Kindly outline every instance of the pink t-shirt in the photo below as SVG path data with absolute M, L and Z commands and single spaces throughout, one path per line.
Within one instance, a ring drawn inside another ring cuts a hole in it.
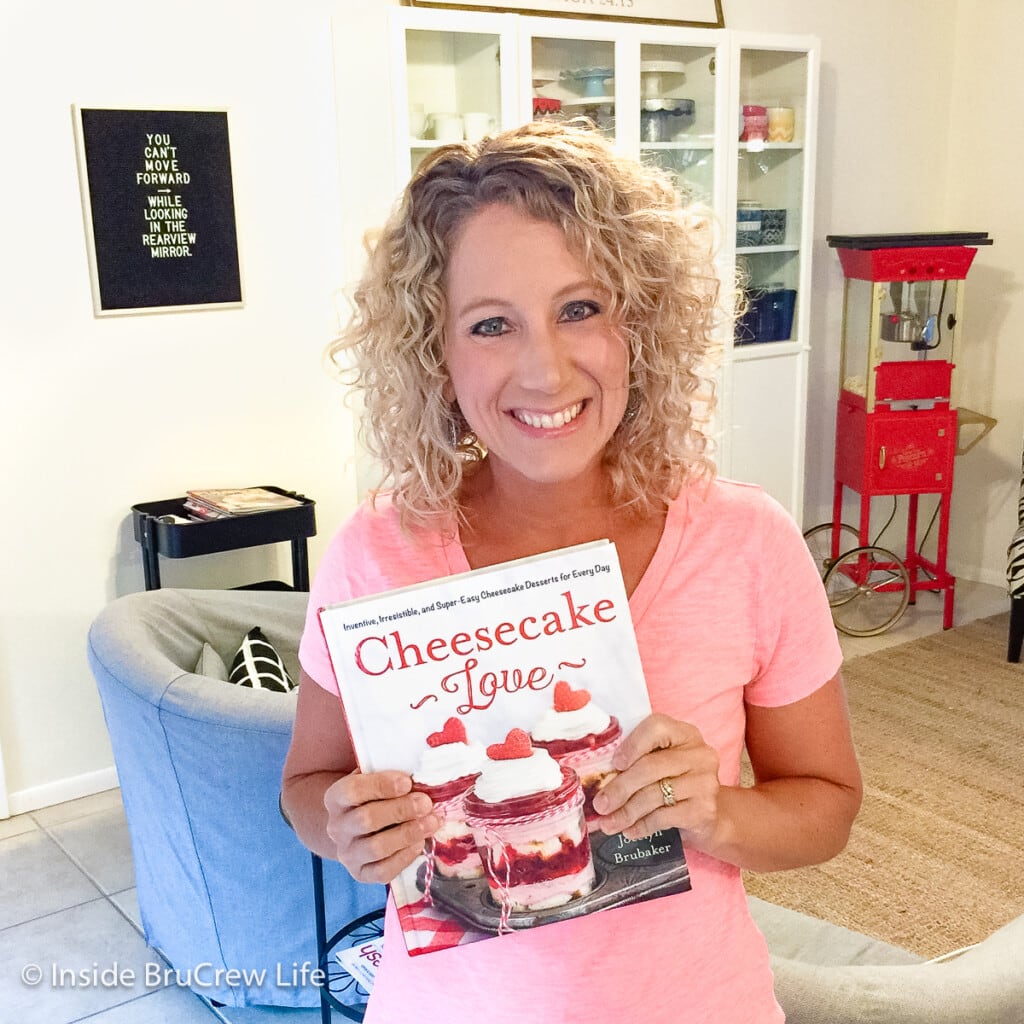
M 766 944 L 749 915 L 739 870 L 692 849 L 686 851 L 693 890 L 418 957 L 408 957 L 392 901 L 385 922 L 385 948 L 366 1018 L 367 1024 L 404 1024 L 428 1011 L 432 1021 L 519 1024 L 525 1019 L 566 1024 L 637 1020 L 649 1024 L 775 1024 L 785 1019 L 775 1000 Z M 727 785 L 738 784 L 745 723 L 744 703 L 776 707 L 808 696 L 838 672 L 842 656 L 819 575 L 798 529 L 787 513 L 758 487 L 721 480 L 688 488 L 670 507 L 658 549 L 629 602 L 653 709 L 696 725 L 721 758 L 720 781 Z M 387 498 L 360 508 L 331 542 L 314 581 L 299 659 L 311 678 L 333 693 L 337 688 L 316 615 L 323 605 L 469 570 L 457 537 L 447 542 L 426 530 L 404 535 Z

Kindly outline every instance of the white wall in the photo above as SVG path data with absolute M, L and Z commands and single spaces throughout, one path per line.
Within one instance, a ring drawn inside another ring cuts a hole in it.
M 988 230 L 995 239 L 993 247 L 980 249 L 967 281 L 964 339 L 958 359 L 962 404 L 998 418 L 997 427 L 975 448 L 957 461 L 952 514 L 951 556 L 964 574 L 997 585 L 1005 585 L 1006 547 L 1017 525 L 1016 509 L 1024 434 L 1024 281 L 1020 266 L 1024 242 L 1024 204 L 1020 184 L 1020 168 L 1024 155 L 1024 136 L 1015 124 L 1013 99 L 1020 95 L 1021 62 L 1018 41 L 1024 31 L 1024 7 L 1016 0 L 985 0 L 981 3 L 962 2 L 958 7 L 954 71 L 955 87 L 943 140 L 948 171 L 945 201 L 948 223 L 972 230 Z
M 2 531 L 5 569 L 0 618 L 0 735 L 11 807 L 16 812 L 115 784 L 101 710 L 85 657 L 85 631 L 97 611 L 114 596 L 143 589 L 142 567 L 128 514 L 132 503 L 176 496 L 189 487 L 278 483 L 316 499 L 320 535 L 311 544 L 312 559 L 354 499 L 351 417 L 342 410 L 340 389 L 321 371 L 320 354 L 335 328 L 334 290 L 343 282 L 329 4 L 305 0 L 286 9 L 222 0 L 181 0 L 170 7 L 117 0 L 40 4 L 7 1 L 0 29 L 0 93 L 4 100 L 0 193 L 3 197 L 0 321 L 4 359 Z M 227 107 L 246 302 L 243 310 L 108 318 L 93 318 L 70 110 L 71 104 Z M 288 545 L 164 564 L 164 582 L 173 585 L 231 585 L 291 572 Z
M 336 326 L 335 291 L 359 262 L 362 229 L 378 222 L 392 197 L 380 136 L 386 119 L 385 2 L 305 0 L 272 10 L 238 0 L 182 0 L 168 9 L 121 0 L 44 3 L 7 0 L 0 29 L 0 83 L 5 107 L 0 193 L 4 198 L 0 277 L 0 340 L 6 360 L 2 403 L 5 573 L 0 620 L 0 740 L 13 812 L 113 785 L 110 751 L 83 647 L 87 625 L 106 601 L 144 586 L 129 516 L 132 503 L 180 494 L 187 486 L 273 482 L 296 488 L 316 499 L 320 534 L 311 544 L 312 562 L 355 498 L 351 427 L 337 387 L 320 372 L 320 351 Z M 856 5 L 799 0 L 724 0 L 727 25 L 741 30 L 819 35 L 823 55 L 806 498 L 807 523 L 829 518 L 842 278 L 826 234 L 952 228 L 993 231 L 998 240 L 968 279 L 968 316 L 984 355 L 968 363 L 965 404 L 1000 417 L 1000 427 L 958 464 L 953 557 L 982 575 L 1001 572 L 1022 436 L 1018 381 L 1022 348 L 1011 331 L 1022 295 L 1011 259 L 1022 228 L 1013 172 L 1023 144 L 1007 123 L 1023 15 L 1012 0 L 861 0 Z M 73 104 L 228 107 L 247 304 L 243 310 L 96 320 L 92 313 L 70 111 Z M 285 546 L 280 567 L 262 550 L 162 564 L 168 585 L 225 585 L 288 572 Z M 338 56 L 338 109 L 331 69 Z

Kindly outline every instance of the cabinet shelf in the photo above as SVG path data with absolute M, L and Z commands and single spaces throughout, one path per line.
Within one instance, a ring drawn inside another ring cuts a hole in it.
M 791 339 L 782 341 L 753 342 L 734 346 L 732 352 L 732 360 L 740 362 L 797 354 L 805 347 L 799 342 Z
M 616 101 L 614 95 L 597 95 L 595 96 L 577 97 L 561 100 L 562 108 L 583 109 L 601 106 L 614 105 Z
M 696 150 L 700 151 L 713 152 L 715 139 L 710 136 L 696 136 L 687 138 L 663 142 L 640 142 L 640 151 Z
M 795 244 L 776 244 L 772 245 L 750 246 L 741 246 L 737 247 L 736 252 L 737 257 L 741 257 L 751 255 L 759 255 L 779 253 L 796 253 L 800 251 L 800 247 Z
M 739 152 L 746 152 L 755 153 L 777 151 L 801 151 L 805 148 L 803 142 L 798 141 L 790 142 L 763 142 L 756 141 L 752 142 L 742 142 L 738 143 Z

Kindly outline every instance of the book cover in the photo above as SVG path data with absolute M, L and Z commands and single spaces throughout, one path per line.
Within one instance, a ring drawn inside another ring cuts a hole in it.
M 200 521 L 211 521 L 234 518 L 231 514 L 191 498 L 186 497 L 183 503 L 183 507 L 189 517 L 189 522 Z
M 186 491 L 187 498 L 200 506 L 204 506 L 220 514 L 234 516 L 298 507 L 303 503 L 296 498 L 260 487 L 226 489 L 196 489 Z
M 622 738 L 651 710 L 615 546 L 604 540 L 322 608 L 318 611 L 360 769 L 366 772 L 395 769 L 410 773 L 416 788 L 428 793 L 445 822 L 414 863 L 391 883 L 409 953 L 420 954 L 687 890 L 691 887 L 679 832 L 673 828 L 636 842 L 597 830 L 591 804 L 595 792 L 612 777 L 611 756 Z

